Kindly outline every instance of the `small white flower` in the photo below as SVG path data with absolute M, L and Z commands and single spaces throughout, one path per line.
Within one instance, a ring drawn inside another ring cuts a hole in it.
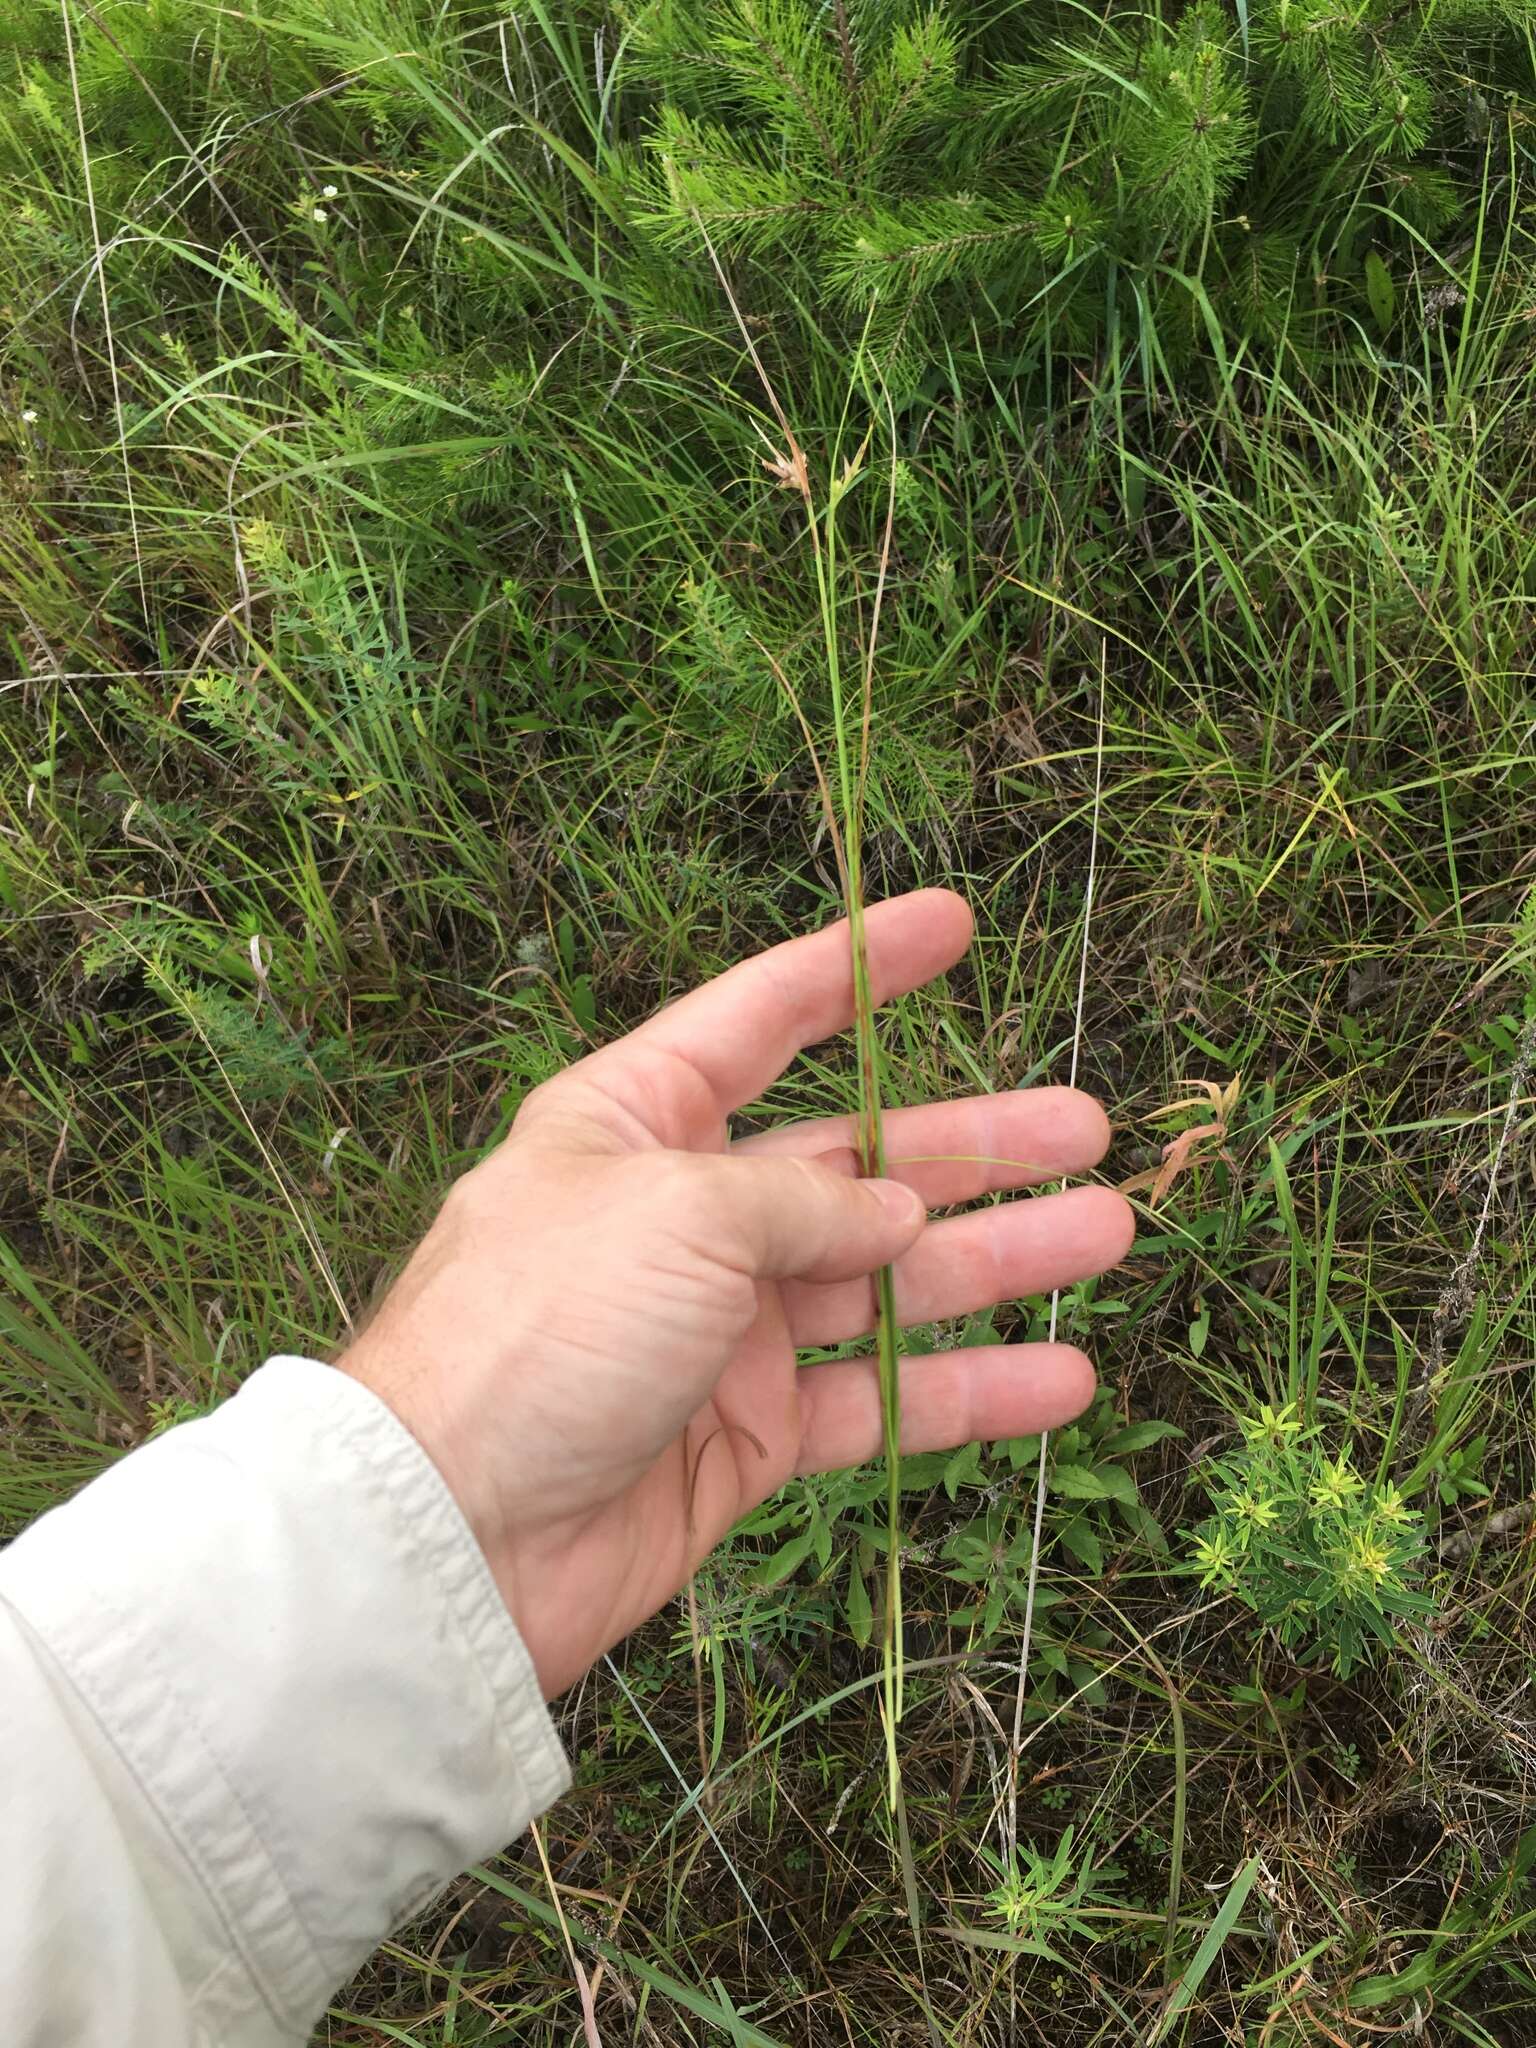
M 24 424 L 30 425 L 36 423 L 39 415 L 33 407 L 22 410 L 21 419 Z
M 328 216 L 325 208 L 317 205 L 312 210 L 312 218 L 317 222 L 323 223 L 327 220 Z
M 323 187 L 322 193 L 322 197 L 327 200 L 334 200 L 338 195 L 338 188 L 333 184 L 328 184 Z

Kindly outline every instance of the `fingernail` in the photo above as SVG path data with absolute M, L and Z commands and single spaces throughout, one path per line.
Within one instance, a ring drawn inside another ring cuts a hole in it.
M 881 1204 L 893 1224 L 910 1225 L 926 1215 L 926 1209 L 916 1191 L 904 1184 L 890 1179 L 874 1179 L 864 1183 L 869 1191 Z

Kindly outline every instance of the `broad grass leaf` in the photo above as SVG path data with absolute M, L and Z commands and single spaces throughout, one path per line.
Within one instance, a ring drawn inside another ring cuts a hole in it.
M 1110 1490 L 1105 1484 L 1099 1472 L 1085 1465 L 1067 1463 L 1053 1466 L 1050 1477 L 1051 1490 L 1056 1496 L 1070 1499 L 1091 1500 L 1104 1500 L 1111 1497 Z
M 1128 1506 L 1135 1504 L 1139 1497 L 1134 1479 L 1122 1467 L 1102 1462 L 1091 1467 L 1073 1463 L 1054 1466 L 1051 1477 L 1052 1490 L 1060 1497 L 1085 1500 L 1114 1500 Z
M 1372 249 L 1365 257 L 1364 270 L 1367 297 L 1371 312 L 1379 330 L 1384 336 L 1390 332 L 1395 319 L 1396 303 L 1395 287 L 1386 264 L 1378 252 Z
M 746 1583 L 758 1587 L 774 1586 L 786 1579 L 809 1555 L 813 1542 L 812 1532 L 807 1531 L 792 1538 L 770 1557 L 763 1560 L 746 1575 Z
M 1103 1549 L 1096 1530 L 1084 1516 L 1078 1515 L 1062 1525 L 1058 1533 L 1063 1546 L 1096 1577 L 1102 1576 L 1104 1565 Z
M 1122 1456 L 1137 1452 L 1169 1437 L 1181 1436 L 1185 1433 L 1177 1426 L 1164 1421 L 1141 1421 L 1131 1423 L 1113 1433 L 1102 1441 L 1099 1447 L 1107 1456 Z
M 845 1605 L 845 1615 L 850 1633 L 860 1648 L 867 1647 L 871 1638 L 873 1617 L 872 1605 L 855 1546 L 850 1555 L 848 1583 Z
M 1098 1463 L 1092 1468 L 1094 1476 L 1102 1485 L 1107 1497 L 1126 1507 L 1135 1506 L 1139 1500 L 1139 1491 L 1132 1475 L 1124 1467 L 1109 1463 Z

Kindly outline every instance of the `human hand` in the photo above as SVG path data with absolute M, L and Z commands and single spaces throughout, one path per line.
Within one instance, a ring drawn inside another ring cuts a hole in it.
M 897 1310 L 906 1324 L 956 1316 L 1096 1275 L 1126 1255 L 1135 1225 L 1125 1199 L 1090 1186 L 929 1223 L 925 1211 L 1090 1169 L 1107 1149 L 1109 1125 L 1094 1099 L 1069 1088 L 1043 1088 L 892 1111 L 884 1117 L 888 1180 L 858 1180 L 851 1118 L 813 1119 L 731 1142 L 726 1119 L 762 1094 L 800 1050 L 848 1027 L 854 1012 L 848 926 L 841 922 L 747 960 L 530 1093 L 504 1143 L 451 1187 L 434 1222 L 373 1318 L 336 1361 L 398 1413 L 439 1467 L 481 1544 L 549 1699 L 676 1593 L 734 1523 L 792 1476 L 866 1461 L 884 1447 L 877 1372 L 872 1359 L 797 1368 L 796 1348 L 831 1346 L 873 1330 L 875 1271 L 894 1262 Z M 1087 1358 L 1066 1344 L 1017 1344 L 918 1356 L 902 1363 L 902 1446 L 912 1452 L 1025 1434 L 1064 1423 L 1087 1406 L 1095 1383 Z M 964 954 L 973 920 L 958 895 L 929 889 L 870 908 L 865 917 L 875 1001 L 918 987 Z

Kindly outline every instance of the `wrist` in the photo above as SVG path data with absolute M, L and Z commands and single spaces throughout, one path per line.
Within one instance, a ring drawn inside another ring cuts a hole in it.
M 333 1360 L 334 1368 L 359 1382 L 387 1407 L 430 1461 L 456 1505 L 530 1656 L 545 1700 L 552 1698 L 579 1673 L 566 1673 L 566 1662 L 550 1639 L 547 1602 L 536 1590 L 542 1575 L 528 1552 L 539 1547 L 520 1540 L 507 1511 L 509 1487 L 491 1484 L 483 1444 L 441 1398 L 442 1374 L 418 1356 L 407 1362 L 375 1333 L 366 1333 Z

